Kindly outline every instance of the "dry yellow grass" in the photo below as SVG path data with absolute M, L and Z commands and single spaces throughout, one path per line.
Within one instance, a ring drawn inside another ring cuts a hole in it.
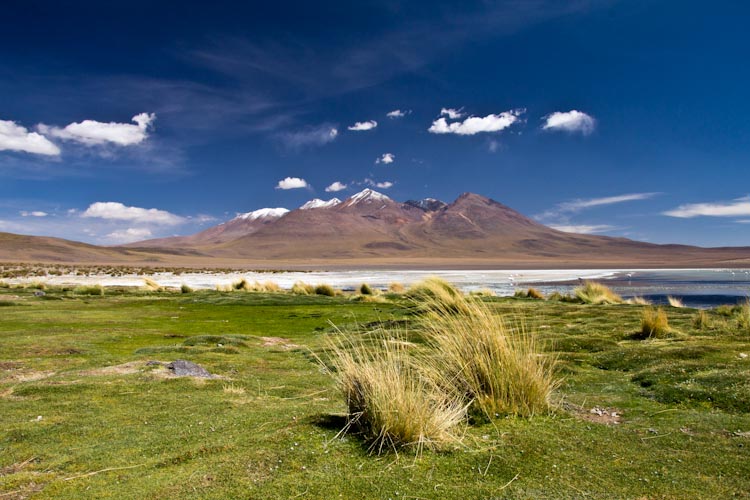
M 670 331 L 670 329 L 667 316 L 663 309 L 659 308 L 655 309 L 648 307 L 643 310 L 641 324 L 641 336 L 647 338 L 658 338 L 666 336 Z
M 332 374 L 345 399 L 348 410 L 348 423 L 343 432 L 353 428 L 361 432 L 370 443 L 370 451 L 375 453 L 409 447 L 418 453 L 425 449 L 443 449 L 459 443 L 462 438 L 461 425 L 465 420 L 467 406 L 461 396 L 454 391 L 447 391 L 429 378 L 415 356 L 409 352 L 413 346 L 396 333 L 379 330 L 363 336 L 339 332 L 328 344 L 331 354 Z
M 671 307 L 680 308 L 685 308 L 684 304 L 681 299 L 675 297 L 669 296 L 667 296 L 667 300 L 669 304 Z
M 449 283 L 440 278 L 434 277 L 430 277 L 412 286 L 408 291 L 406 296 L 411 299 L 418 309 L 425 311 L 436 311 L 445 313 L 462 314 L 470 314 L 466 300 L 462 293 Z
M 315 292 L 315 286 L 305 283 L 301 281 L 296 281 L 293 285 L 291 289 L 291 293 L 298 295 L 313 295 Z
M 623 298 L 613 291 L 607 286 L 597 282 L 587 281 L 580 287 L 577 287 L 574 291 L 575 296 L 584 303 L 589 304 L 618 304 L 623 302 Z
M 441 377 L 443 386 L 459 388 L 467 397 L 474 401 L 475 408 L 488 417 L 507 414 L 528 416 L 547 411 L 550 407 L 551 394 L 558 382 L 554 374 L 555 359 L 542 355 L 534 334 L 521 326 L 510 326 L 500 317 L 493 312 L 488 304 L 482 302 L 464 301 L 460 314 L 447 313 L 444 308 L 433 307 L 423 323 L 428 344 L 432 349 L 436 359 L 432 365 L 439 372 L 435 375 Z

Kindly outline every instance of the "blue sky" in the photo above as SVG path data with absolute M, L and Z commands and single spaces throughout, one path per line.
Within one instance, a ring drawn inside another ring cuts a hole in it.
M 555 227 L 662 243 L 682 243 L 706 246 L 750 245 L 750 131 L 748 6 L 743 2 L 645 1 L 516 1 L 244 2 L 159 2 L 133 1 L 121 3 L 8 0 L 0 20 L 0 231 L 56 236 L 104 244 L 194 232 L 242 213 L 265 207 L 295 208 L 311 198 L 345 197 L 370 186 L 398 200 L 433 197 L 451 201 L 466 190 L 488 196 Z

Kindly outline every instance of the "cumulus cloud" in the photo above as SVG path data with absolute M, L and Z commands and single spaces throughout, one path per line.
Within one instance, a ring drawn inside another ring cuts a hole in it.
M 24 127 L 19 125 L 12 121 L 0 120 L 0 152 L 5 150 L 52 156 L 56 156 L 60 155 L 60 151 L 59 147 L 37 132 L 30 132 Z
M 735 217 L 750 216 L 750 197 L 743 197 L 727 202 L 715 202 L 688 204 L 681 205 L 674 209 L 664 212 L 663 215 L 681 218 L 691 218 L 700 216 L 717 217 Z
M 395 160 L 395 155 L 391 153 L 385 153 L 380 157 L 376 159 L 375 163 L 378 164 L 390 164 L 394 162 Z
M 484 117 L 477 117 L 471 116 L 462 121 L 456 121 L 449 123 L 444 116 L 434 121 L 428 131 L 435 134 L 444 134 L 473 135 L 484 132 L 499 132 L 509 127 L 518 121 L 521 114 L 526 111 L 522 109 L 503 112 L 499 114 L 491 114 Z M 456 111 L 454 110 L 442 110 L 445 111 Z
M 347 185 L 342 183 L 338 181 L 336 181 L 331 184 L 325 188 L 326 193 L 327 192 L 336 192 L 341 191 L 347 188 Z
M 143 223 L 165 225 L 178 225 L 187 221 L 184 218 L 166 211 L 153 208 L 149 209 L 127 206 L 118 202 L 94 202 L 81 215 L 81 217 L 88 218 L 98 218 L 110 220 L 129 221 Z
M 559 231 L 571 233 L 586 234 L 591 234 L 605 232 L 615 228 L 609 225 L 550 225 L 550 227 Z
M 392 119 L 402 118 L 408 114 L 412 113 L 410 112 L 412 111 L 408 110 L 403 111 L 399 109 L 397 109 L 387 113 L 386 116 Z
M 292 132 L 281 133 L 278 137 L 290 148 L 295 149 L 325 145 L 335 140 L 339 133 L 337 127 L 327 123 L 316 126 L 308 127 L 304 129 Z
M 373 120 L 362 122 L 357 122 L 353 125 L 348 127 L 348 130 L 353 131 L 368 131 L 373 129 L 377 127 L 377 121 Z
M 87 146 L 96 146 L 110 143 L 122 146 L 130 146 L 142 143 L 148 136 L 148 129 L 156 118 L 155 113 L 141 113 L 131 118 L 135 124 L 111 122 L 107 123 L 91 120 L 85 120 L 81 122 L 72 123 L 62 128 L 41 124 L 37 127 L 41 133 L 64 140 L 68 140 L 81 143 Z
M 310 186 L 304 179 L 296 177 L 287 177 L 279 181 L 275 189 L 288 190 L 293 189 L 306 188 Z
M 383 189 L 387 189 L 393 186 L 394 184 L 393 182 L 389 181 L 377 182 L 372 179 L 368 178 L 365 178 L 364 183 L 369 186 L 378 188 Z
M 458 119 L 464 116 L 463 108 L 459 109 L 449 108 L 442 108 L 440 114 L 442 116 L 446 116 L 452 120 Z
M 542 128 L 545 130 L 558 130 L 570 132 L 579 132 L 584 135 L 588 135 L 593 132 L 596 124 L 595 119 L 582 111 L 572 110 L 567 112 L 555 112 L 544 117 L 545 123 Z
M 146 228 L 129 228 L 121 230 L 117 230 L 107 234 L 105 238 L 110 241 L 117 243 L 129 243 L 146 239 L 151 238 L 153 235 L 152 231 Z
M 41 211 L 20 211 L 19 214 L 23 217 L 45 217 L 49 215 L 47 212 Z

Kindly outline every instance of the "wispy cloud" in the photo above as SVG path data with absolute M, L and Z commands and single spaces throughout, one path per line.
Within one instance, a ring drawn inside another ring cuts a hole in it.
M 72 123 L 62 128 L 41 124 L 37 126 L 38 132 L 60 139 L 74 141 L 89 146 L 94 146 L 106 144 L 113 144 L 121 146 L 130 146 L 142 143 L 148 136 L 148 129 L 156 118 L 155 113 L 140 113 L 132 118 L 134 124 L 110 122 L 106 123 L 93 120 L 83 120 L 82 122 Z
M 479 133 L 498 132 L 503 130 L 509 127 L 518 121 L 520 117 L 525 111 L 524 109 L 516 109 L 496 114 L 492 114 L 482 117 L 477 117 L 471 116 L 462 121 L 456 121 L 448 123 L 445 117 L 441 117 L 434 121 L 428 130 L 431 133 L 438 134 L 474 135 Z M 451 110 L 442 110 L 445 111 L 453 111 Z
M 378 164 L 390 164 L 394 162 L 395 160 L 395 155 L 391 153 L 385 153 L 380 157 L 376 159 L 375 163 Z
M 387 113 L 386 115 L 388 118 L 395 119 L 402 118 L 411 113 L 411 110 L 407 110 L 403 111 L 399 109 L 397 109 Z
M 341 191 L 347 189 L 347 185 L 339 181 L 336 181 L 331 184 L 325 188 L 326 193 L 327 192 L 336 192 Z
M 674 209 L 663 212 L 663 215 L 680 218 L 691 218 L 700 216 L 717 217 L 735 217 L 750 216 L 750 196 L 726 202 L 714 202 L 687 204 L 681 205 Z
M 40 134 L 35 132 L 30 132 L 24 127 L 12 121 L 0 120 L 0 151 L 15 151 L 50 156 L 58 156 L 61 152 L 59 147 Z
M 364 179 L 364 184 L 381 189 L 387 189 L 391 188 L 394 184 L 394 182 L 388 181 L 377 182 L 372 179 L 368 178 Z
M 632 193 L 605 197 L 585 199 L 578 199 L 571 201 L 558 204 L 555 212 L 559 213 L 564 212 L 570 213 L 573 212 L 578 212 L 585 209 L 627 202 L 645 200 L 660 194 L 656 192 L 646 192 L 644 193 Z
M 296 177 L 287 177 L 279 181 L 275 189 L 285 190 L 305 188 L 309 188 L 309 184 L 304 179 Z
M 123 244 L 151 238 L 153 234 L 151 230 L 147 228 L 127 228 L 125 229 L 117 230 L 110 233 L 105 236 L 106 239 L 114 243 Z
M 545 123 L 542 127 L 543 130 L 556 130 L 570 132 L 577 132 L 585 135 L 589 135 L 594 131 L 596 124 L 595 118 L 583 112 L 576 110 L 572 110 L 567 112 L 554 112 L 544 117 Z
M 606 232 L 616 228 L 614 226 L 602 224 L 600 225 L 557 225 L 553 224 L 548 227 L 556 230 L 570 233 L 587 234 L 592 234 Z
M 23 210 L 18 213 L 23 217 L 46 217 L 49 215 L 47 212 L 41 211 L 27 211 Z
M 84 218 L 95 218 L 124 221 L 129 221 L 147 224 L 172 225 L 177 225 L 185 223 L 186 219 L 182 217 L 163 210 L 153 208 L 149 209 L 131 206 L 127 206 L 119 202 L 94 202 L 80 216 Z
M 357 122 L 353 125 L 348 127 L 348 130 L 353 131 L 368 131 L 373 129 L 377 127 L 378 123 L 374 120 L 370 120 L 363 122 Z
M 321 146 L 334 141 L 338 135 L 338 131 L 337 127 L 327 123 L 315 126 L 307 127 L 297 131 L 280 133 L 278 136 L 284 144 L 293 149 L 297 149 L 316 146 Z
M 463 108 L 458 109 L 450 108 L 441 108 L 440 115 L 445 116 L 452 120 L 456 120 L 464 116 Z

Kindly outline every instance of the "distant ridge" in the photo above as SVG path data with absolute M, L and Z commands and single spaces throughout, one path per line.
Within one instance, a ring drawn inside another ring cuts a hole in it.
M 682 245 L 659 245 L 618 238 L 562 232 L 543 225 L 496 201 L 474 193 L 463 193 L 450 204 L 430 197 L 402 203 L 371 189 L 365 189 L 344 200 L 310 200 L 297 209 L 267 208 L 251 211 L 193 235 L 147 240 L 119 247 L 100 247 L 50 238 L 28 237 L 0 233 L 0 260 L 15 260 L 112 262 L 117 261 L 182 262 L 191 265 L 253 265 L 261 267 L 351 266 L 440 267 L 540 268 L 651 267 L 750 267 L 750 247 L 707 249 Z

